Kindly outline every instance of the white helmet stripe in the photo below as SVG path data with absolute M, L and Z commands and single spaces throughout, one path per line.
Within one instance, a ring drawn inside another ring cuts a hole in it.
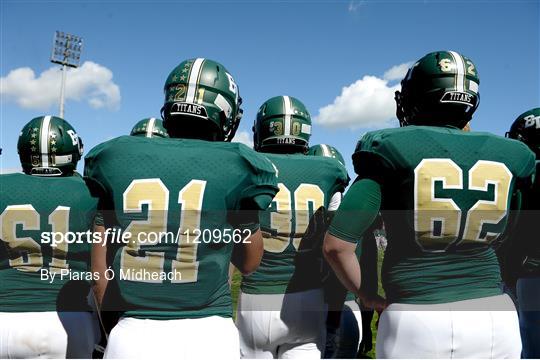
M 326 157 L 332 157 L 331 152 L 327 145 L 325 144 L 321 144 L 321 147 L 323 151 L 323 155 Z
M 155 118 L 150 118 L 148 124 L 147 123 L 146 133 L 146 137 L 152 137 L 153 132 L 155 127 Z
M 49 167 L 48 155 L 49 156 L 48 152 L 49 138 L 50 126 L 51 116 L 45 116 L 42 122 L 40 133 L 40 143 L 41 157 L 42 167 Z
M 201 69 L 205 59 L 203 58 L 197 58 L 194 62 L 191 68 L 191 71 L 189 76 L 188 87 L 186 98 L 186 102 L 191 103 L 195 103 L 196 89 Z
M 464 61 L 462 57 L 459 53 L 453 51 L 449 51 L 450 55 L 451 54 L 454 59 L 456 66 L 456 73 L 457 71 L 456 80 L 456 91 L 459 91 L 464 92 L 465 90 L 465 65 Z
M 291 100 L 289 96 L 283 96 L 284 108 L 285 113 L 284 130 L 284 135 L 290 135 L 291 125 L 291 116 L 293 113 L 292 105 Z

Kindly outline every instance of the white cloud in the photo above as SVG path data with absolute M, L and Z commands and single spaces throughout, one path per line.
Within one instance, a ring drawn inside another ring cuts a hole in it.
M 0 174 L 7 174 L 18 173 L 22 172 L 21 168 L 0 168 Z
M 349 2 L 348 11 L 351 12 L 355 12 L 359 9 L 362 4 L 363 6 L 364 1 L 356 1 L 352 0 Z
M 246 145 L 251 148 L 253 147 L 253 142 L 252 133 L 245 131 L 240 131 L 235 134 L 235 135 L 232 141 L 233 142 L 237 142 L 242 143 Z
M 385 72 L 383 76 L 384 79 L 389 81 L 400 80 L 404 78 L 409 68 L 412 66 L 413 62 L 407 62 L 402 64 L 394 66 Z
M 333 103 L 320 108 L 318 114 L 315 118 L 315 122 L 327 127 L 338 128 L 378 128 L 390 125 L 395 118 L 395 106 L 394 95 L 395 91 L 400 89 L 400 84 L 390 84 L 393 80 L 401 79 L 405 74 L 410 63 L 405 63 L 393 67 L 384 73 L 383 78 L 371 75 L 366 75 L 348 86 L 342 88 L 341 94 L 334 99 Z
M 30 67 L 23 67 L 12 70 L 4 77 L 0 78 L 0 94 L 3 100 L 11 101 L 23 108 L 46 110 L 53 106 L 58 106 L 62 74 L 59 66 L 55 66 L 43 71 L 38 77 Z M 107 108 L 116 111 L 120 105 L 121 98 L 119 86 L 113 82 L 113 72 L 106 67 L 90 61 L 85 61 L 81 67 L 74 69 L 68 69 L 66 80 L 65 100 L 86 101 L 92 108 Z

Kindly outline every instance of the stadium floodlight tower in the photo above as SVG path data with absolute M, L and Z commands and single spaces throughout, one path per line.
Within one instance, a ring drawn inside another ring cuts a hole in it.
M 67 67 L 77 68 L 79 65 L 82 46 L 82 39 L 81 37 L 65 33 L 60 31 L 56 31 L 53 42 L 53 48 L 51 58 L 51 62 L 62 65 L 62 78 L 60 98 L 60 117 L 64 118 L 64 99 L 66 75 Z

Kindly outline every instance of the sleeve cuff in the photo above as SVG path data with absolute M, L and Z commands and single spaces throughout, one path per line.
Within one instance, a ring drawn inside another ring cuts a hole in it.
M 331 225 L 330 226 L 328 232 L 331 235 L 344 241 L 357 244 L 361 242 L 362 237 L 358 237 L 339 230 Z

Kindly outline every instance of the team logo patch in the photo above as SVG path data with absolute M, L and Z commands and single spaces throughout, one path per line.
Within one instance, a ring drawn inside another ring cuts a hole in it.
M 295 138 L 287 137 L 280 137 L 276 139 L 276 143 L 278 144 L 295 145 L 296 145 L 296 140 Z
M 525 122 L 525 128 L 534 127 L 537 129 L 540 129 L 540 116 L 535 116 L 534 114 L 530 114 L 532 115 L 529 115 L 524 118 Z
M 191 103 L 178 102 L 173 104 L 172 103 L 171 111 L 171 115 L 184 115 L 184 114 L 196 116 L 206 118 L 208 117 L 207 112 L 204 106 L 199 105 Z
M 476 104 L 476 97 L 470 94 L 462 92 L 452 91 L 450 91 L 445 93 L 442 97 L 440 101 L 443 103 L 458 103 L 467 105 L 471 106 L 475 106 Z
M 52 155 L 51 158 L 53 164 L 58 165 L 62 165 L 71 163 L 73 159 L 71 154 L 67 154 L 69 155 Z
M 57 168 L 41 167 L 35 167 L 31 169 L 31 174 L 33 175 L 46 176 L 57 176 L 62 175 L 62 171 L 61 170 Z

